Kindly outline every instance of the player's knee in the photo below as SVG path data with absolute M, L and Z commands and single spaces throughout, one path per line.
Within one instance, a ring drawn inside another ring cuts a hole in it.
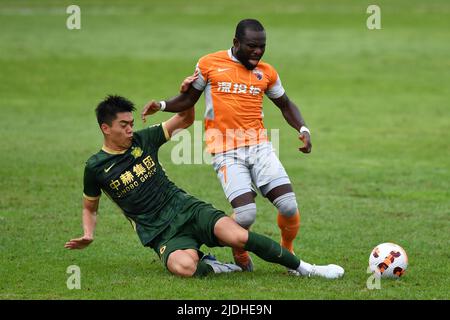
M 284 216 L 289 217 L 293 216 L 297 213 L 298 207 L 295 195 L 293 192 L 289 192 L 277 198 L 273 201 L 273 203 L 280 213 Z
M 176 250 L 169 255 L 168 259 L 167 266 L 170 272 L 178 276 L 185 277 L 191 277 L 195 273 L 197 266 L 197 262 L 192 257 L 181 250 Z
M 235 208 L 234 209 L 235 216 L 235 220 L 238 224 L 244 228 L 248 229 L 255 221 L 256 219 L 256 205 L 255 203 L 251 203 L 246 205 Z
M 244 248 L 248 240 L 249 235 L 248 234 L 248 230 L 241 230 L 241 231 L 236 233 L 236 247 L 239 248 Z

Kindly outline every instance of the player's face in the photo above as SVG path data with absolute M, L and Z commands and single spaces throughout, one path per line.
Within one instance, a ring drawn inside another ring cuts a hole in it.
M 101 125 L 106 126 L 103 131 L 108 138 L 110 143 L 121 149 L 127 149 L 131 147 L 133 134 L 133 129 L 134 121 L 133 116 L 131 112 L 121 112 L 117 114 L 117 118 L 112 121 L 111 127 L 106 124 Z
M 265 31 L 261 31 L 245 30 L 245 36 L 240 41 L 235 38 L 234 41 L 234 53 L 236 57 L 247 69 L 252 70 L 257 66 L 265 51 L 266 39 Z

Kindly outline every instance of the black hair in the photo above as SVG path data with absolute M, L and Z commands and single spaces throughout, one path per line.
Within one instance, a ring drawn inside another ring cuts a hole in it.
M 242 40 L 245 35 L 245 31 L 247 30 L 258 31 L 263 31 L 265 30 L 261 23 L 257 20 L 253 19 L 244 19 L 239 22 L 236 28 L 235 37 L 236 38 L 240 41 Z
M 101 127 L 101 124 L 105 123 L 111 126 L 113 120 L 117 119 L 117 113 L 124 112 L 131 112 L 136 110 L 133 103 L 125 98 L 117 95 L 108 95 L 104 100 L 100 102 L 95 110 L 98 123 Z

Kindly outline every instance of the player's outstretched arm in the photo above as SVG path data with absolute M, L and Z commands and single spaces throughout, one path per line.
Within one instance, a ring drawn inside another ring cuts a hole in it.
M 304 130 L 306 128 L 306 124 L 297 106 L 290 100 L 286 94 L 282 94 L 284 95 L 275 99 L 271 99 L 274 103 L 281 111 L 286 121 L 294 128 L 299 132 L 299 139 L 304 142 L 304 146 L 299 148 L 300 151 L 304 153 L 310 153 L 312 148 L 311 137 L 308 129 Z
M 68 249 L 83 249 L 92 243 L 94 239 L 94 234 L 96 223 L 96 217 L 99 203 L 99 199 L 91 200 L 84 198 L 83 201 L 83 217 L 82 215 L 83 223 L 84 235 L 81 237 L 72 239 L 67 242 L 64 247 Z
M 192 125 L 195 119 L 195 108 L 193 107 L 185 111 L 177 113 L 168 120 L 164 122 L 165 129 L 166 129 L 169 135 L 169 137 L 171 137 L 179 131 L 183 129 L 187 128 Z
M 193 107 L 200 97 L 203 92 L 196 89 L 191 85 L 198 77 L 197 70 L 194 74 L 185 78 L 180 87 L 180 94 L 171 99 L 164 101 L 165 105 L 161 105 L 161 102 L 153 100 L 149 102 L 145 105 L 141 114 L 141 117 L 144 122 L 146 121 L 146 116 L 156 113 L 158 111 L 177 112 L 181 112 Z

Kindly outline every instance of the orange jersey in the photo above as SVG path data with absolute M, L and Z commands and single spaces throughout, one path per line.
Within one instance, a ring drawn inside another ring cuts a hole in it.
M 253 145 L 268 140 L 263 121 L 263 113 L 262 106 L 264 93 L 270 98 L 280 98 L 285 92 L 277 72 L 272 66 L 264 62 L 260 61 L 254 70 L 249 70 L 234 57 L 230 49 L 206 55 L 199 60 L 196 68 L 199 72 L 199 78 L 193 83 L 193 87 L 204 92 L 206 105 L 205 118 L 205 131 L 207 150 L 211 153 L 218 153 L 243 146 Z

